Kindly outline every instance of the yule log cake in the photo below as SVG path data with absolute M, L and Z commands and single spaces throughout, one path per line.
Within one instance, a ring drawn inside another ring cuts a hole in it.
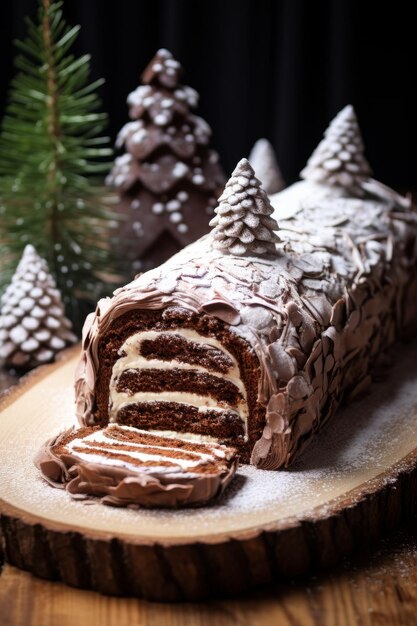
M 237 447 L 241 460 L 268 470 L 288 466 L 335 411 L 343 398 L 364 389 L 381 354 L 400 336 L 417 328 L 417 216 L 408 200 L 371 178 L 353 108 L 347 106 L 335 119 L 302 174 L 304 179 L 273 198 L 275 212 L 247 160 L 240 161 L 220 198 L 211 232 L 157 268 L 140 276 L 109 298 L 101 300 L 84 327 L 83 351 L 76 378 L 77 415 L 84 426 L 116 423 L 157 433 L 191 433 Z

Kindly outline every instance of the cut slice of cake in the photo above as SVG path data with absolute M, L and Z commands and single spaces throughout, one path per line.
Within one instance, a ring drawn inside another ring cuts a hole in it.
M 237 466 L 236 450 L 219 444 L 207 437 L 179 436 L 173 433 L 154 433 L 124 426 L 110 425 L 104 428 L 94 427 L 71 429 L 48 441 L 41 449 L 35 459 L 35 463 L 45 479 L 54 487 L 65 488 L 73 498 L 84 499 L 99 497 L 103 504 L 122 507 L 172 507 L 203 504 L 222 493 L 233 477 Z

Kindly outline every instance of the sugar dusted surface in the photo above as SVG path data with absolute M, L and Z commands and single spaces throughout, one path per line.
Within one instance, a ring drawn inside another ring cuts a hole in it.
M 399 461 L 417 447 L 417 347 L 415 343 L 397 351 L 395 364 L 384 372 L 384 380 L 373 385 L 370 394 L 342 409 L 310 446 L 307 451 L 289 471 L 270 472 L 247 466 L 240 467 L 236 478 L 220 500 L 208 507 L 173 511 L 116 509 L 98 504 L 90 506 L 74 501 L 63 491 L 51 488 L 40 477 L 31 460 L 44 439 L 75 423 L 73 400 L 72 381 L 75 359 L 71 359 L 23 394 L 1 412 L 0 419 L 0 498 L 22 509 L 26 508 L 41 517 L 82 527 L 152 539 L 187 538 L 207 535 L 215 539 L 215 534 L 236 532 L 275 524 L 279 520 L 307 518 L 313 508 L 320 507 L 320 514 L 325 515 L 331 500 L 373 479 L 391 465 Z

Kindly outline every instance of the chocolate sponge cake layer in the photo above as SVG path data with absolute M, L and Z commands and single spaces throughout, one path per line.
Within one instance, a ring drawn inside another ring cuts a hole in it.
M 140 354 L 149 359 L 159 359 L 165 361 L 170 361 L 174 359 L 181 362 L 197 365 L 201 365 L 214 372 L 225 373 L 233 366 L 232 361 L 221 351 L 212 346 L 204 346 L 187 341 L 182 337 L 178 335 L 177 336 L 166 333 L 161 333 L 160 336 L 152 340 L 145 340 L 141 343 Z
M 192 370 L 180 370 L 174 367 L 168 370 L 149 369 L 139 370 L 130 369 L 124 371 L 118 378 L 116 386 L 116 392 L 125 392 L 129 395 L 133 395 L 138 392 L 162 392 L 168 389 L 170 391 L 186 392 L 202 396 L 209 393 L 210 397 L 215 399 L 219 407 L 236 407 L 242 396 L 237 387 L 232 382 L 210 374 Z
M 228 442 L 234 445 L 245 445 L 245 433 L 244 426 L 237 412 L 232 411 L 206 410 L 202 412 L 195 407 L 173 402 L 156 402 L 129 404 L 120 410 L 118 417 L 118 423 L 143 429 L 195 433 L 216 438 L 221 442 Z

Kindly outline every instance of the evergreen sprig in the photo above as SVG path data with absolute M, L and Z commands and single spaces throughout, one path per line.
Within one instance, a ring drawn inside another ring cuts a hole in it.
M 112 154 L 107 137 L 102 134 L 107 122 L 107 115 L 99 111 L 101 103 L 96 92 L 103 80 L 89 83 L 90 55 L 76 58 L 70 51 L 81 27 L 68 27 L 63 16 L 62 3 L 51 0 L 39 0 L 38 19 L 36 23 L 27 18 L 27 39 L 15 42 L 20 52 L 15 61 L 18 72 L 12 81 L 8 104 L 0 137 L 0 291 L 8 283 L 26 243 L 33 244 L 40 255 L 46 259 L 63 297 L 69 315 L 77 325 L 80 299 L 96 300 L 104 291 L 110 292 L 110 285 L 105 277 L 116 274 L 117 269 L 111 251 L 111 232 L 116 224 L 108 193 L 96 185 L 94 176 L 108 170 L 107 158 Z

